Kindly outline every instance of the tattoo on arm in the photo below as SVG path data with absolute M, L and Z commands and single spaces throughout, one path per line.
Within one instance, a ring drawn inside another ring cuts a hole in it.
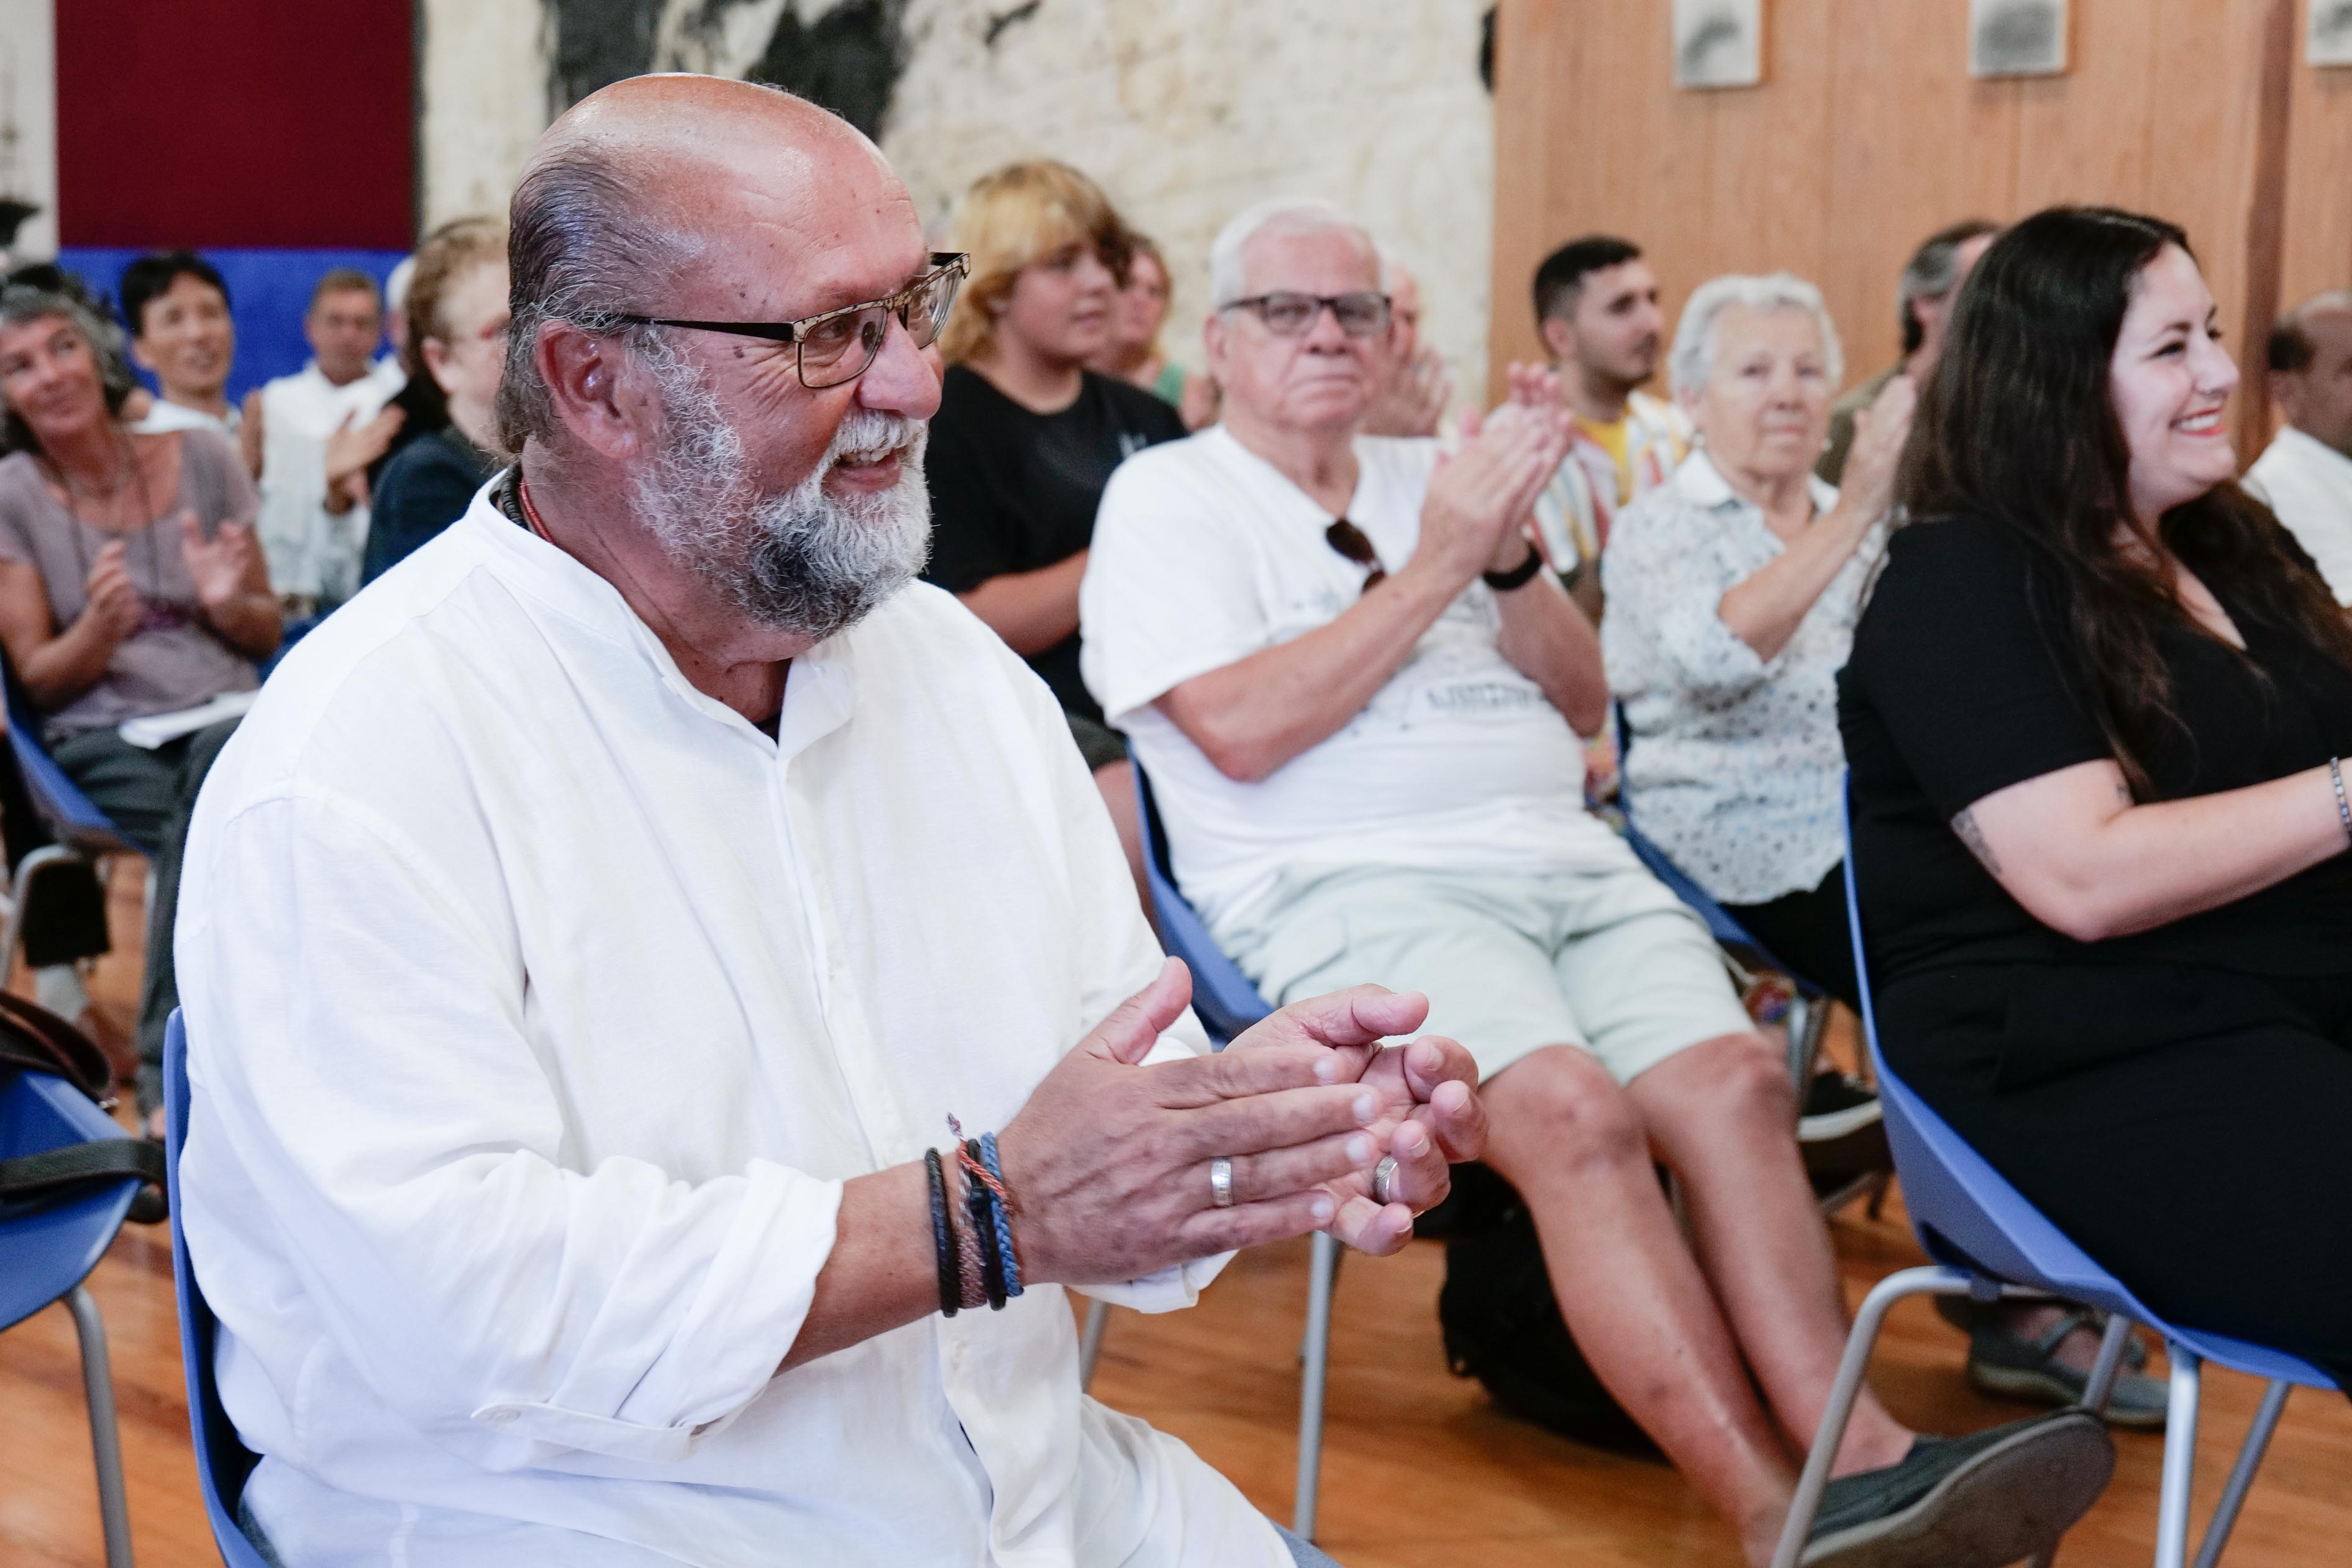
M 1951 820 L 1951 827 L 1987 871 L 1997 878 L 2001 875 L 2001 868 L 1991 847 L 1969 812 L 1964 809 Z

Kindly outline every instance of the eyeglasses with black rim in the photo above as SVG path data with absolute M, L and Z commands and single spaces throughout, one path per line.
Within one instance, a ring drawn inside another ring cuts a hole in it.
M 803 386 L 814 391 L 843 384 L 862 375 L 877 358 L 886 338 L 888 321 L 895 315 L 919 349 L 930 347 L 943 329 L 971 261 L 967 253 L 932 253 L 930 269 L 892 296 L 782 322 L 714 321 L 616 313 L 605 318 L 621 323 L 720 332 L 792 345 L 796 349 L 796 370 Z
M 1230 301 L 1219 307 L 1220 310 L 1247 310 L 1255 313 L 1273 334 L 1285 337 L 1301 336 L 1310 331 L 1327 309 L 1331 312 L 1344 334 L 1357 339 L 1376 336 L 1388 331 L 1393 309 L 1389 295 L 1376 291 L 1360 291 L 1336 296 L 1319 296 L 1296 291 L 1279 290 Z

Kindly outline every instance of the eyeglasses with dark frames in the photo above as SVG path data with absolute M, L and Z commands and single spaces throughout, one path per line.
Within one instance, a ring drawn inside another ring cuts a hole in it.
M 1244 309 L 1254 311 L 1273 334 L 1286 337 L 1300 336 L 1310 331 L 1326 309 L 1330 310 L 1344 334 L 1360 339 L 1386 333 L 1391 323 L 1392 306 L 1388 294 L 1368 290 L 1330 297 L 1291 291 L 1276 291 L 1227 302 L 1220 310 Z
M 1332 522 L 1325 532 L 1327 542 L 1339 553 L 1355 564 L 1370 568 L 1361 587 L 1365 593 L 1384 579 L 1386 573 L 1378 554 L 1368 536 L 1349 519 L 1342 517 Z
M 783 322 L 714 321 L 616 313 L 608 319 L 623 323 L 720 332 L 792 345 L 796 349 L 796 370 L 804 387 L 815 390 L 844 384 L 862 375 L 881 352 L 890 317 L 897 317 L 919 349 L 931 346 L 947 322 L 959 287 L 969 270 L 969 255 L 964 253 L 932 253 L 930 269 L 892 296 Z

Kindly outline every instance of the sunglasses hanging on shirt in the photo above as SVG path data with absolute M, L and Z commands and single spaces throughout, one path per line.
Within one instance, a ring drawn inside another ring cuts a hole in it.
M 1330 523 L 1325 533 L 1327 542 L 1337 552 L 1353 563 L 1368 569 L 1362 586 L 1365 591 L 1383 580 L 1387 574 L 1370 541 L 1359 526 L 1343 517 Z

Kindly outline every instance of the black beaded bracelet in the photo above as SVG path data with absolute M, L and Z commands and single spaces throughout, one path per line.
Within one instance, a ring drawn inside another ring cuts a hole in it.
M 1526 558 L 1518 566 L 1506 573 L 1486 572 L 1482 574 L 1484 583 L 1494 592 L 1505 593 L 1518 589 L 1535 577 L 1543 563 L 1541 554 L 1533 543 L 1529 543 Z
M 995 1199 L 984 1183 L 970 1179 L 965 1183 L 969 1221 L 976 1234 L 982 1257 L 983 1283 L 991 1310 L 1002 1310 L 1007 1300 L 1004 1279 L 992 1210 Z M 979 1142 L 973 1139 L 963 1145 L 971 1162 L 980 1164 L 982 1157 Z
M 926 1149 L 925 1155 L 941 1312 L 951 1319 L 959 1310 L 961 1288 L 941 1156 L 936 1149 Z

